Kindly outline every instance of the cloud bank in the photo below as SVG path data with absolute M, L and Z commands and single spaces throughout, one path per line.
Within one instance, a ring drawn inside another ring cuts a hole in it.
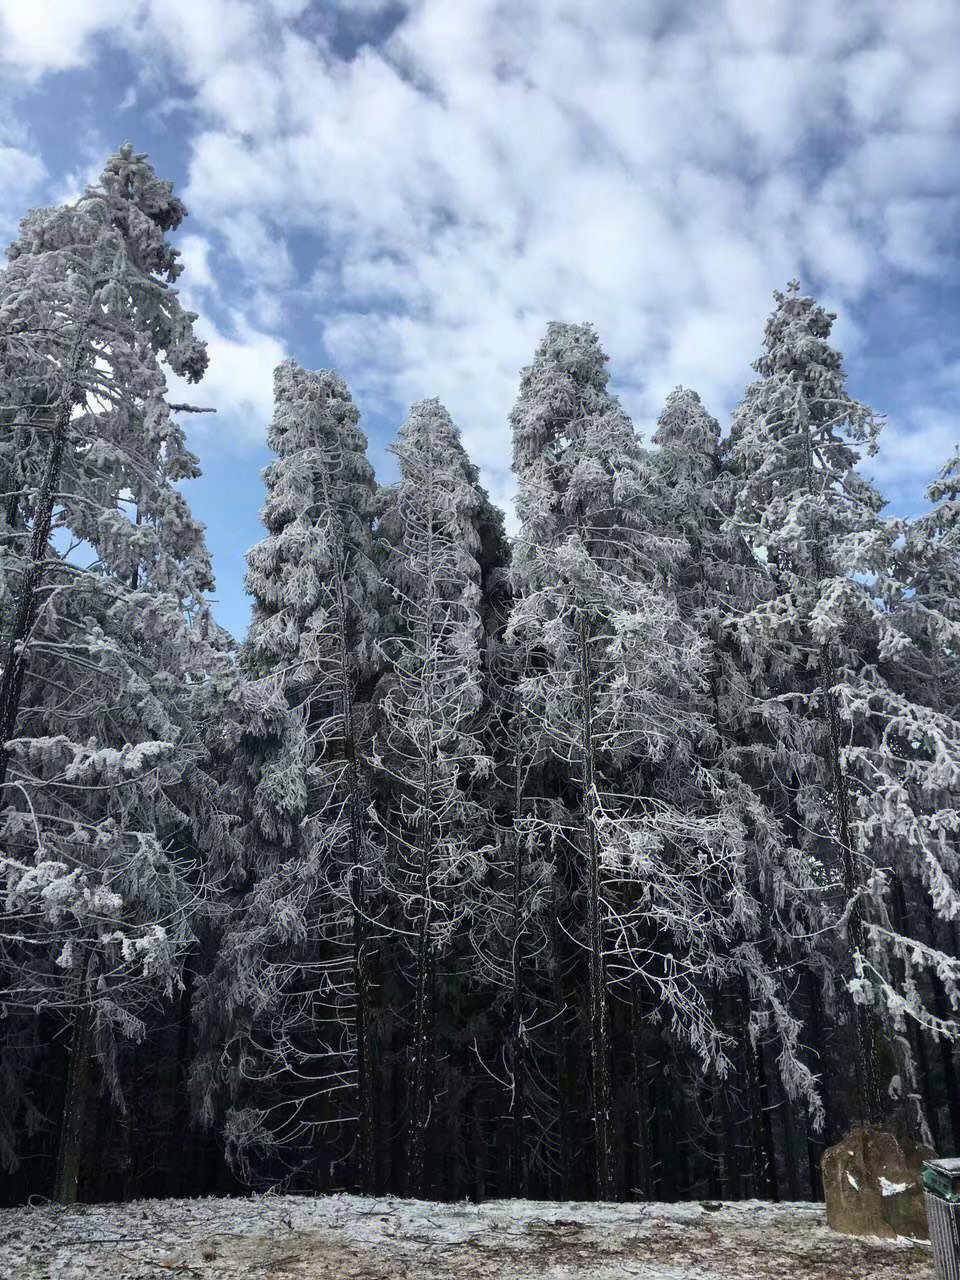
M 665 395 L 679 381 L 695 387 L 722 421 L 747 381 L 774 289 L 795 275 L 841 314 L 836 338 L 862 376 L 853 388 L 888 411 L 891 425 L 876 470 L 897 492 L 931 475 L 959 420 L 956 333 L 910 345 L 910 323 L 924 290 L 957 290 L 960 8 L 949 2 L 726 0 L 716 4 L 466 0 L 314 5 L 295 0 L 115 0 L 97 5 L 2 0 L 3 55 L 10 75 L 33 83 L 50 71 L 94 66 L 105 48 L 126 50 L 137 72 L 129 90 L 138 109 L 169 110 L 182 134 L 192 226 L 184 249 L 199 306 L 217 303 L 209 391 L 223 398 L 238 447 L 260 438 L 269 404 L 271 366 L 281 352 L 339 367 L 365 408 L 396 423 L 410 400 L 429 394 L 444 398 L 495 495 L 508 493 L 506 416 L 524 363 L 549 319 L 591 320 L 601 333 L 624 404 L 646 434 Z M 0 149 L 0 168 L 29 185 L 43 179 L 36 157 Z M 889 371 L 901 329 L 906 335 L 896 378 Z

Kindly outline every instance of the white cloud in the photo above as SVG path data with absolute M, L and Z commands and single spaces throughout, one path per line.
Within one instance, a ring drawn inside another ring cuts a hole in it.
M 908 55 L 899 47 L 884 46 L 865 49 L 846 58 L 843 70 L 845 97 L 851 111 L 858 124 L 867 130 L 884 126 L 896 118 L 902 99 L 901 90 L 912 69 Z
M 212 247 L 208 238 L 195 234 L 186 234 L 179 237 L 177 244 L 188 287 L 190 291 L 207 290 L 215 290 L 216 286 L 210 262 Z
M 191 433 L 196 440 L 216 440 L 224 452 L 262 444 L 273 409 L 273 370 L 286 354 L 283 344 L 273 336 L 254 329 L 242 315 L 234 314 L 232 318 L 234 330 L 233 336 L 223 333 L 208 321 L 201 320 L 196 326 L 197 334 L 208 342 L 209 366 L 201 384 L 196 387 L 168 372 L 169 397 L 175 402 L 216 408 L 217 416 L 198 416 L 190 421 Z
M 16 147 L 0 145 L 0 188 L 5 192 L 14 192 L 19 196 L 37 186 L 46 176 L 46 167 L 39 156 Z
M 133 18 L 140 6 L 136 0 L 48 0 L 3 0 L 0 4 L 0 62 L 18 67 L 29 75 L 37 75 L 49 70 L 63 70 L 83 63 L 90 55 L 90 44 L 93 36 L 118 27 Z
M 613 4 L 578 14 L 552 2 L 505 10 L 476 0 L 455 7 L 425 2 L 395 31 L 386 54 L 368 48 L 348 65 L 332 64 L 328 52 L 290 34 L 274 52 L 271 68 L 248 80 L 258 124 L 242 135 L 229 116 L 224 74 L 197 86 L 211 125 L 195 142 L 190 191 L 192 207 L 230 211 L 240 204 L 254 217 L 320 229 L 338 268 L 317 264 L 327 348 L 373 401 L 439 392 L 464 402 L 485 455 L 501 457 L 505 415 L 527 347 L 502 352 L 507 367 L 477 376 L 478 353 L 521 339 L 515 316 L 593 318 L 642 414 L 677 380 L 692 382 L 723 413 L 757 345 L 772 289 L 796 273 L 814 274 L 845 304 L 854 304 L 884 269 L 932 271 L 945 249 L 931 234 L 930 200 L 955 179 L 945 160 L 955 146 L 946 120 L 933 116 L 922 134 L 903 126 L 910 114 L 880 110 L 888 88 L 916 56 L 883 39 L 883 9 L 868 5 L 869 17 L 827 4 L 799 35 L 788 5 L 729 5 L 724 19 L 694 9 L 659 43 Z M 908 214 L 884 209 L 891 192 L 922 203 Z M 876 133 L 842 134 L 845 117 Z M 809 164 L 822 151 L 821 172 Z
M 955 242 L 957 225 L 960 218 L 960 197 L 953 195 L 946 198 L 893 200 L 889 203 L 884 212 L 884 251 L 888 260 L 905 271 L 924 276 L 939 277 L 943 274 L 946 253 Z M 952 273 L 956 279 L 956 263 Z
M 6 240 L 13 236 L 17 224 L 33 194 L 47 176 L 46 168 L 40 156 L 21 148 L 0 144 L 0 234 Z
M 881 435 L 878 455 L 865 463 L 864 469 L 894 496 L 901 497 L 907 493 L 921 491 L 935 479 L 940 469 L 960 443 L 960 410 L 952 410 L 933 405 L 920 405 L 913 409 L 906 423 L 887 422 Z
M 748 376 L 774 290 L 795 274 L 820 288 L 842 311 L 837 333 L 856 348 L 869 335 L 853 314 L 886 280 L 956 277 L 960 11 L 947 0 L 892 5 L 883 0 L 793 0 L 572 4 L 567 0 L 532 0 L 507 6 L 494 0 L 418 0 L 400 22 L 381 0 L 334 6 L 366 39 L 387 16 L 395 27 L 385 45 L 365 44 L 347 61 L 335 58 L 316 12 L 299 0 L 155 0 L 93 8 L 64 3 L 57 33 L 42 31 L 32 5 L 0 0 L 12 35 L 5 56 L 34 72 L 89 57 L 94 28 L 162 58 L 176 73 L 163 91 L 192 104 L 198 124 L 190 143 L 191 232 L 182 243 L 195 289 L 217 289 L 224 305 L 243 305 L 229 335 L 212 334 L 210 387 L 242 440 L 258 440 L 269 412 L 270 372 L 282 349 L 283 299 L 297 286 L 316 309 L 327 349 L 364 405 L 396 411 L 412 399 L 437 393 L 447 401 L 494 490 L 506 486 L 506 415 L 524 364 L 549 317 L 595 322 L 626 404 L 647 430 L 666 392 L 678 381 L 695 386 L 722 420 Z M 321 362 L 291 331 L 290 344 L 307 363 Z

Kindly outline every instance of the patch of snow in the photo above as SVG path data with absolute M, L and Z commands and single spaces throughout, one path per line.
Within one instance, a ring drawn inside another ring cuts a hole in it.
M 855 1191 L 859 1191 L 859 1184 L 849 1171 L 847 1171 L 846 1176 L 848 1181 Z
M 699 1202 L 565 1203 L 506 1200 L 475 1204 L 342 1195 L 305 1197 L 270 1194 L 243 1198 L 148 1201 L 114 1204 L 0 1209 L 0 1280 L 181 1280 L 223 1280 L 228 1276 L 297 1276 L 299 1280 L 356 1280 L 373 1275 L 401 1275 L 411 1280 L 601 1280 L 783 1280 L 783 1257 L 790 1256 L 794 1276 L 837 1274 L 848 1280 L 929 1280 L 929 1251 L 903 1241 L 866 1240 L 835 1234 L 826 1227 L 822 1203 L 725 1202 L 706 1212 Z
M 911 1182 L 893 1183 L 881 1175 L 879 1181 L 882 1196 L 886 1197 L 902 1193 L 911 1187 Z

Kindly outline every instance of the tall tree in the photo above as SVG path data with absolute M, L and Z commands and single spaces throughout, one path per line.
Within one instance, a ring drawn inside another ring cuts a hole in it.
M 232 1113 L 236 1154 L 249 1163 L 242 1146 L 265 1145 L 275 1158 L 286 1147 L 286 1158 L 308 1159 L 321 1129 L 330 1126 L 329 1095 L 338 1087 L 356 1092 L 355 1183 L 369 1191 L 373 1170 L 373 1092 L 371 1084 L 367 798 L 366 767 L 359 741 L 358 703 L 369 691 L 374 670 L 379 578 L 373 562 L 372 519 L 375 485 L 356 411 L 345 383 L 333 372 L 308 370 L 286 360 L 275 371 L 275 410 L 267 440 L 278 456 L 263 472 L 268 494 L 261 515 L 268 535 L 248 553 L 247 589 L 253 595 L 253 612 L 244 652 L 249 670 L 276 679 L 302 726 L 306 796 L 296 838 L 250 866 L 250 884 L 220 949 L 233 1004 L 247 1012 L 251 1044 L 245 1069 L 247 1106 Z M 259 1105 L 250 1082 L 255 1074 L 263 1081 Z
M 660 528 L 683 538 L 688 549 L 672 579 L 680 610 L 706 646 L 706 711 L 713 732 L 707 744 L 705 760 L 716 776 L 730 812 L 736 812 L 744 830 L 746 869 L 751 895 L 759 910 L 740 942 L 758 947 L 771 970 L 782 972 L 811 955 L 808 940 L 816 936 L 822 919 L 816 907 L 817 890 L 808 861 L 791 835 L 787 802 L 777 783 L 776 739 L 758 729 L 751 711 L 757 688 L 765 689 L 765 671 L 751 671 L 742 661 L 729 624 L 763 599 L 766 575 L 735 525 L 730 522 L 731 490 L 721 462 L 719 427 L 693 391 L 677 388 L 668 398 L 652 440 L 659 449 L 652 459 L 659 487 Z M 764 1041 L 786 1037 L 796 1049 L 798 994 L 784 983 L 783 998 L 767 1009 L 751 990 L 717 990 L 715 999 L 740 1009 L 740 1038 L 749 1042 L 741 1067 L 751 1078 L 743 1094 L 758 1108 L 766 1090 Z M 755 1154 L 765 1169 L 764 1184 L 771 1193 L 775 1187 L 776 1162 L 768 1109 L 754 1115 L 753 1131 L 762 1137 L 764 1150 Z M 714 1111 L 721 1114 L 724 1104 L 714 1096 Z M 763 1025 L 772 1014 L 774 1028 Z M 788 1082 L 788 1096 L 797 1092 Z
M 434 1087 L 435 988 L 438 962 L 462 929 L 475 896 L 472 887 L 482 874 L 488 824 L 470 785 L 488 774 L 491 763 L 477 734 L 481 695 L 481 539 L 478 524 L 483 498 L 453 422 L 438 400 L 414 404 L 392 447 L 401 477 L 384 498 L 380 529 L 387 555 L 386 576 L 396 603 L 396 634 L 383 643 L 392 670 L 381 702 L 382 726 L 374 737 L 373 762 L 381 777 L 385 798 L 379 809 L 387 892 L 401 908 L 394 927 L 399 937 L 407 936 L 412 964 L 412 1039 L 410 1057 L 409 1184 L 415 1195 L 429 1187 L 428 1130 Z
M 552 846 L 569 851 L 558 878 L 568 886 L 567 929 L 587 953 L 587 1017 L 598 1194 L 609 1197 L 615 1191 L 615 1159 L 610 1111 L 609 987 L 639 983 L 705 1063 L 726 1071 L 725 1041 L 713 1021 L 706 985 L 718 972 L 748 974 L 768 1003 L 776 1003 L 775 985 L 754 945 L 733 945 L 738 930 L 751 936 L 758 911 L 745 879 L 744 832 L 699 747 L 713 732 L 704 713 L 705 645 L 679 613 L 668 583 L 683 559 L 686 543 L 660 529 L 657 490 L 631 425 L 607 387 L 606 359 L 590 326 L 552 325 L 523 381 L 513 417 L 521 531 L 515 549 L 515 602 L 506 636 L 529 653 L 528 672 L 519 685 L 525 706 L 542 720 L 547 748 L 563 774 L 572 767 L 580 777 L 577 792 L 561 787 L 562 808 L 544 820 Z M 788 1056 L 794 1087 L 811 1090 L 810 1074 L 796 1061 L 786 1022 Z
M 8 597 L 0 701 L 0 775 L 4 781 L 0 857 L 7 886 L 3 986 L 7 1010 L 61 1010 L 73 1029 L 57 1191 L 62 1200 L 75 1198 L 88 1064 L 94 1050 L 109 1075 L 113 1032 L 142 1035 L 144 1011 L 179 983 L 179 966 L 192 938 L 190 918 L 196 896 L 192 866 L 197 839 L 226 839 L 218 783 L 204 768 L 210 678 L 229 664 L 229 643 L 210 618 L 206 596 L 213 582 L 201 526 L 194 521 L 176 483 L 199 472 L 166 398 L 161 361 L 193 381 L 202 376 L 207 356 L 172 286 L 181 269 L 165 235 L 183 219 L 185 208 L 142 156 L 126 146 L 108 160 L 100 179 L 72 205 L 32 211 L 24 220 L 0 283 L 3 336 L 0 346 L 0 398 L 18 436 L 21 455 L 4 463 L 8 536 L 2 545 Z
M 912 856 L 913 836 L 899 849 L 889 836 L 923 831 L 922 805 L 904 803 L 903 773 L 921 769 L 894 745 L 930 730 L 932 713 L 896 695 L 875 666 L 896 641 L 887 606 L 899 589 L 891 570 L 899 525 L 879 518 L 885 499 L 855 470 L 861 451 L 874 452 L 881 421 L 847 391 L 841 356 L 827 343 L 834 317 L 791 283 L 766 324 L 763 352 L 754 365 L 758 375 L 737 410 L 726 456 L 735 486 L 733 521 L 769 572 L 766 598 L 733 623 L 748 660 L 767 664 L 771 678 L 767 694 L 755 703 L 757 715 L 780 738 L 781 775 L 789 778 L 805 851 L 828 872 L 840 894 L 836 915 L 847 952 L 838 977 L 854 1004 L 850 1012 L 856 1028 L 856 1086 L 860 1115 L 875 1119 L 880 1112 L 878 1014 L 900 1020 L 909 1007 L 919 1016 L 921 1007 L 889 982 L 891 960 L 924 953 L 891 927 L 886 903 L 889 866 Z M 957 728 L 939 721 L 933 765 L 955 775 Z M 928 958 L 953 970 L 949 957 Z

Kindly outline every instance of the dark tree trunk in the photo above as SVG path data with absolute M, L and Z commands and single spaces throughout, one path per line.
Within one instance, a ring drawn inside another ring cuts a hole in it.
M 569 1198 L 571 1193 L 572 1155 L 573 1149 L 570 1108 L 571 1091 L 569 1087 L 570 1073 L 568 1064 L 570 1047 L 569 1013 L 566 998 L 566 978 L 561 950 L 561 931 L 559 925 L 559 915 L 561 907 L 560 880 L 558 873 L 553 878 L 550 924 L 550 943 L 554 966 L 554 990 L 556 997 L 556 1013 L 552 1020 L 552 1051 L 557 1112 L 557 1138 L 559 1167 L 556 1179 L 558 1199 Z
M 369 1038 L 369 971 L 367 909 L 365 880 L 367 867 L 363 801 L 354 727 L 354 700 L 356 680 L 348 634 L 348 607 L 345 583 L 345 547 L 339 512 L 330 492 L 325 465 L 320 472 L 323 501 L 334 532 L 336 556 L 333 578 L 337 607 L 337 629 L 340 713 L 343 727 L 343 745 L 347 766 L 348 808 L 350 827 L 350 893 L 353 924 L 354 1031 L 357 1084 L 358 1123 L 355 1184 L 360 1192 L 370 1192 L 374 1175 L 373 1108 Z
M 635 1141 L 634 1181 L 636 1191 L 644 1198 L 650 1198 L 650 1156 L 649 1105 L 647 1071 L 647 1059 L 637 979 L 631 982 L 630 1028 L 633 1081 L 633 1096 L 636 1128 Z
M 820 1162 L 824 1150 L 834 1137 L 834 1127 L 832 1101 L 827 1073 L 823 1068 L 827 1061 L 827 1046 L 825 1038 L 823 1004 L 819 985 L 815 974 L 806 967 L 803 972 L 807 996 L 809 1039 L 809 1045 L 821 1067 L 821 1082 L 823 1113 L 823 1126 L 821 1134 L 816 1133 L 808 1120 L 806 1126 L 808 1167 L 812 1198 L 821 1199 L 823 1193 Z
M 719 1133 L 719 1164 L 718 1173 L 721 1198 L 729 1199 L 738 1197 L 736 1150 L 736 1133 L 730 1101 L 732 1073 L 722 1080 L 715 1073 L 713 1079 L 713 1110 Z M 719 1030 L 724 1028 L 723 1001 L 720 988 L 714 987 L 712 1006 L 714 1020 Z
M 78 1198 L 84 1124 L 90 1085 L 92 1061 L 92 1016 L 88 1008 L 81 1008 L 75 1015 L 71 1039 L 69 1063 L 62 1115 L 54 1197 L 61 1205 L 75 1204 Z
M 848 924 L 848 948 L 852 958 L 855 952 L 864 953 L 864 933 L 862 909 L 859 899 L 860 886 L 851 839 L 847 782 L 842 770 L 840 759 L 840 722 L 833 685 L 835 681 L 834 663 L 829 651 L 825 645 L 821 653 L 823 687 L 829 736 L 829 759 L 838 832 L 837 845 L 839 849 L 844 893 L 847 904 L 853 901 Z M 879 1119 L 881 1112 L 876 1057 L 876 1027 L 870 1014 L 850 997 L 849 1001 L 852 1024 L 855 1033 L 854 1058 L 859 1116 L 862 1123 L 870 1124 Z
M 600 864 L 596 828 L 593 812 L 595 796 L 592 687 L 588 629 L 585 615 L 581 612 L 579 628 L 581 720 L 583 834 L 587 864 L 587 932 L 592 1102 L 595 1148 L 597 1196 L 607 1201 L 614 1198 L 612 1140 L 610 1120 L 609 1035 L 601 903 Z
M 192 1050 L 192 997 L 194 981 L 194 969 L 188 964 L 184 974 L 184 987 L 181 997 L 177 1031 L 175 1076 L 177 1092 L 174 1113 L 179 1130 L 175 1157 L 167 1174 L 169 1189 L 167 1195 L 190 1196 L 195 1166 L 195 1151 L 192 1139 L 192 1121 L 189 1097 L 189 1085 Z
M 511 1035 L 512 1087 L 510 1102 L 511 1142 L 510 1181 L 513 1196 L 526 1197 L 528 1188 L 525 1142 L 526 1072 L 526 1048 L 523 1016 L 524 1010 L 524 977 L 523 848 L 519 830 L 515 828 L 513 834 L 512 914 L 512 1016 Z M 519 795 L 515 799 L 515 812 L 519 817 Z M 519 790 L 519 768 L 517 774 L 517 790 Z
M 776 1159 L 776 1145 L 774 1140 L 772 1111 L 765 1059 L 762 1042 L 758 1040 L 752 1054 L 756 1083 L 756 1098 L 758 1107 L 763 1159 L 763 1185 L 766 1196 L 775 1202 L 780 1200 Z
M 908 1017 L 906 1021 L 906 1032 L 916 1071 L 918 1088 L 923 1116 L 931 1128 L 935 1144 L 937 1124 L 926 1045 L 922 1032 L 913 1019 Z M 902 879 L 894 874 L 891 885 L 892 913 L 894 927 L 902 934 L 906 934 L 909 928 L 908 912 Z M 895 971 L 898 983 L 903 987 L 906 976 L 906 968 L 902 959 L 895 959 Z
M 951 1041 L 943 1037 L 937 1037 L 937 1042 L 944 1082 L 944 1089 L 953 1143 L 952 1150 L 957 1150 L 960 1145 L 960 1090 Z M 942 983 L 935 972 L 931 974 L 931 986 L 935 1017 L 945 1020 L 949 1019 L 951 1012 Z M 931 908 L 926 890 L 921 886 L 922 899 L 932 944 L 938 947 L 937 921 Z

